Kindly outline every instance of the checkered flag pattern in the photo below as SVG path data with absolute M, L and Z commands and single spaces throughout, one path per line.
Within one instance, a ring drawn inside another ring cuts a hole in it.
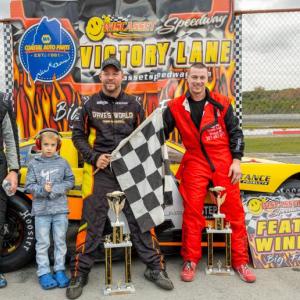
M 13 93 L 13 82 L 14 84 L 13 75 L 13 71 L 12 50 L 12 40 L 11 25 L 9 24 L 3 24 L 3 35 L 4 45 L 3 43 L 4 54 L 5 80 L 5 93 L 12 97 Z
M 112 153 L 112 160 L 111 165 L 122 191 L 125 193 L 134 215 L 142 232 L 148 231 L 152 228 L 160 224 L 164 221 L 164 206 L 172 203 L 172 182 L 174 179 L 171 174 L 169 167 L 164 134 L 163 130 L 162 109 L 156 109 L 129 137 L 121 141 L 117 148 Z
M 115 16 L 113 16 L 109 15 L 111 23 L 112 22 L 128 22 L 129 18 L 130 17 Z
M 234 54 L 235 64 L 236 62 L 234 81 L 235 97 L 236 102 L 235 113 L 239 120 L 241 128 L 242 126 L 242 15 L 237 15 L 234 20 L 235 32 Z
M 0 90 L 1 92 L 5 92 L 5 88 L 6 88 L 5 84 L 5 80 L 3 80 L 5 77 L 5 65 L 4 48 L 4 24 L 2 23 L 0 23 L 0 79 L 1 77 L 0 84 Z

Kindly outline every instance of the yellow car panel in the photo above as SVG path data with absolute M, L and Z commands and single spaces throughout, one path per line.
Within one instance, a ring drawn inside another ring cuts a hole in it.
M 281 163 L 274 161 L 263 159 L 255 159 L 245 157 L 247 158 L 243 158 L 241 166 L 242 170 L 242 177 L 240 183 L 241 191 L 252 192 L 273 193 L 287 180 L 291 178 L 300 178 L 300 165 Z M 82 199 L 81 196 L 82 194 L 83 162 L 72 142 L 70 133 L 63 133 L 60 155 L 68 161 L 71 167 L 75 177 L 75 186 L 68 194 L 70 213 L 69 219 L 78 220 L 81 218 Z M 37 153 L 33 139 L 21 142 L 20 145 L 21 160 L 24 166 L 21 171 L 20 187 L 23 187 L 25 183 L 27 170 L 26 166 L 30 158 Z M 172 154 L 170 155 L 171 167 L 171 171 L 176 175 L 180 160 L 185 151 L 184 147 L 167 141 L 167 145 Z M 205 203 L 211 203 L 210 199 L 208 196 Z

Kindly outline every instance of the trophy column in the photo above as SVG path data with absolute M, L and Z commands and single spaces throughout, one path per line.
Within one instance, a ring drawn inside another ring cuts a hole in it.
M 130 240 L 130 235 L 127 233 L 124 239 L 123 233 L 124 223 L 119 221 L 119 215 L 124 206 L 125 202 L 125 196 L 123 192 L 116 191 L 118 192 L 109 193 L 106 195 L 111 209 L 116 215 L 116 222 L 111 223 L 113 230 L 112 235 L 107 236 L 104 243 L 105 253 L 105 282 L 104 295 L 125 294 L 134 293 L 135 289 L 131 281 L 131 251 L 132 243 Z M 112 273 L 112 252 L 114 248 L 124 248 L 125 258 L 125 280 L 123 283 L 120 279 L 117 284 L 113 286 Z
M 125 284 L 127 284 L 127 285 L 131 283 L 131 247 L 125 247 Z
M 218 210 L 217 214 L 212 214 L 215 221 L 214 229 L 210 225 L 206 230 L 207 234 L 208 248 L 208 259 L 207 263 L 206 274 L 211 275 L 235 275 L 232 269 L 231 260 L 231 237 L 232 231 L 228 222 L 224 229 L 224 224 L 225 214 L 220 213 L 220 206 L 224 203 L 226 196 L 225 192 L 221 197 L 221 192 L 225 191 L 225 187 L 215 187 L 210 189 L 212 199 L 217 206 Z M 215 234 L 221 235 L 225 236 L 225 263 L 223 263 L 219 259 L 216 265 L 214 265 L 213 238 Z

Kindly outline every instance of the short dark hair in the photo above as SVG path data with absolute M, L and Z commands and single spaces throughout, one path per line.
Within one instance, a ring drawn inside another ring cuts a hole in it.
M 208 67 L 204 64 L 200 62 L 197 62 L 193 63 L 190 67 L 190 68 L 195 67 L 193 68 L 204 69 L 202 68 L 208 69 Z

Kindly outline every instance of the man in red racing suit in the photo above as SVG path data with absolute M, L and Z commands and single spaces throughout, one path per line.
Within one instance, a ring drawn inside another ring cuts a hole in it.
M 181 253 L 184 263 L 180 278 L 184 281 L 193 281 L 195 274 L 196 266 L 202 255 L 201 248 L 201 233 L 205 225 L 205 219 L 202 214 L 203 208 L 208 186 L 211 182 L 215 186 L 222 186 L 226 188 L 226 201 L 221 207 L 221 212 L 226 215 L 226 222 L 230 222 L 232 230 L 232 261 L 233 267 L 244 281 L 253 282 L 257 279 L 248 266 L 248 251 L 244 212 L 240 198 L 239 181 L 241 174 L 240 161 L 243 155 L 244 144 L 242 131 L 239 126 L 237 117 L 233 113 L 233 109 L 228 98 L 217 93 L 211 92 L 205 86 L 208 81 L 208 71 L 205 65 L 195 62 L 188 71 L 187 83 L 189 91 L 184 95 L 170 101 L 163 115 L 166 137 L 176 127 L 180 134 L 186 151 L 177 174 L 180 184 L 179 190 L 183 198 L 183 204 L 184 208 L 182 230 L 182 246 Z

